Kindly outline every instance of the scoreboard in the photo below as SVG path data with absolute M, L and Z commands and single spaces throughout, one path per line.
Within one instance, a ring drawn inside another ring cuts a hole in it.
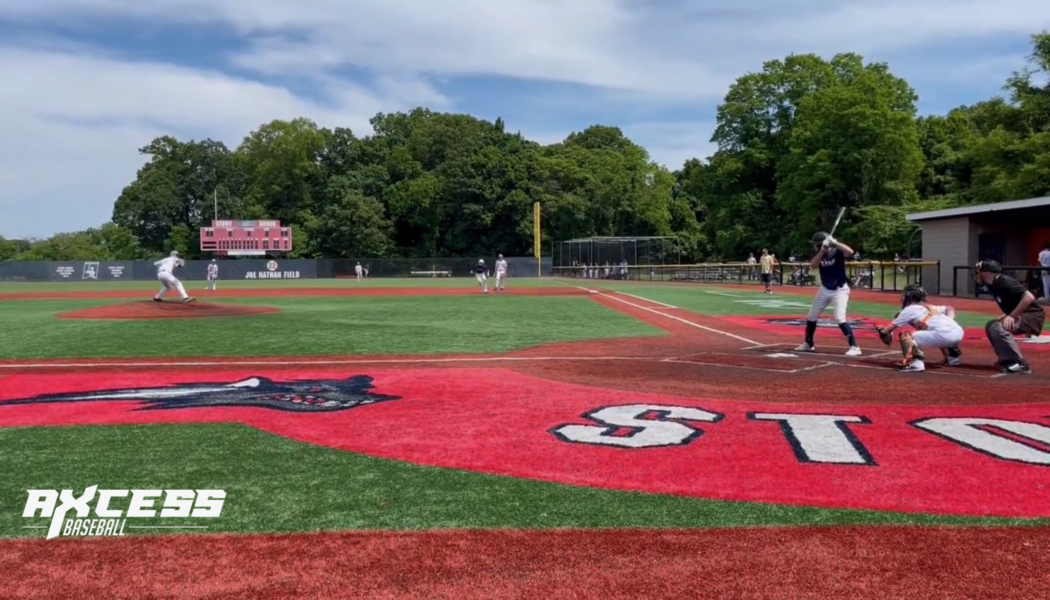
M 272 220 L 256 220 L 252 221 L 234 220 L 213 220 L 211 226 L 200 228 L 200 251 L 205 252 L 213 252 L 221 256 L 263 256 L 269 254 L 290 252 L 292 248 L 292 236 L 290 228 L 281 226 L 280 221 Z

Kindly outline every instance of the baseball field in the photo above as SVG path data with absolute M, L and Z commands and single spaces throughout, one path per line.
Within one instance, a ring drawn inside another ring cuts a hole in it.
M 482 294 L 472 279 L 219 282 L 218 292 L 186 281 L 195 303 L 153 302 L 155 283 L 0 284 L 0 597 L 39 598 L 632 598 L 1046 598 L 1050 586 L 1050 338 L 1019 340 L 1033 374 L 1000 375 L 982 329 L 996 308 L 984 300 L 950 299 L 967 331 L 961 367 L 929 366 L 925 373 L 897 373 L 900 349 L 882 344 L 873 329 L 900 309 L 898 295 L 854 290 L 848 311 L 864 355 L 847 358 L 845 340 L 833 322 L 821 322 L 815 354 L 796 353 L 814 288 L 779 288 L 770 296 L 750 287 L 557 279 L 511 279 L 505 292 Z M 26 508 L 50 490 L 67 511 Z M 221 511 L 189 511 L 205 492 L 221 499 Z M 167 512 L 172 490 L 189 493 L 186 510 Z M 106 512 L 95 507 L 102 490 L 116 490 Z

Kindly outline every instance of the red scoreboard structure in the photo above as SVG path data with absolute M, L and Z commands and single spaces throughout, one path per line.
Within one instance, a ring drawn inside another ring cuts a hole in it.
M 290 228 L 281 226 L 280 222 L 275 220 L 244 221 L 238 220 L 213 220 L 211 226 L 200 228 L 200 251 L 205 252 L 212 252 L 220 256 L 263 256 L 276 253 L 288 253 L 292 248 L 292 234 Z

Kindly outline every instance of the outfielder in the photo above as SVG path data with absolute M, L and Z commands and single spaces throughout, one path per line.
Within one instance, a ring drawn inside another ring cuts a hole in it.
M 358 261 L 355 266 L 355 273 L 357 281 L 361 281 L 362 280 L 363 270 L 362 265 Z
M 474 273 L 478 282 L 482 287 L 482 291 L 487 294 L 487 276 L 488 270 L 484 263 L 484 259 L 479 259 L 477 266 L 473 270 Z
M 935 348 L 939 349 L 944 357 L 941 365 L 958 366 L 961 362 L 961 350 L 959 346 L 964 338 L 964 330 L 955 320 L 955 311 L 953 307 L 932 305 L 927 302 L 927 294 L 923 287 L 914 284 L 907 286 L 902 295 L 902 308 L 890 325 L 877 328 L 881 340 L 888 345 L 892 342 L 893 332 L 906 326 L 912 327 L 915 331 L 911 333 L 900 331 L 899 338 L 903 359 L 899 370 L 903 372 L 921 372 L 925 370 L 925 358 L 924 349 Z
M 504 291 L 504 286 L 507 270 L 507 263 L 504 259 L 503 255 L 499 253 L 495 266 L 496 285 L 495 288 L 496 292 Z
M 157 279 L 162 283 L 162 287 L 158 293 L 154 296 L 154 302 L 162 302 L 163 295 L 168 291 L 174 289 L 178 292 L 185 303 L 191 302 L 195 299 L 188 296 L 182 283 L 173 274 L 174 268 L 178 266 L 184 266 L 185 262 L 180 258 L 177 251 L 172 251 L 169 257 L 154 262 L 154 266 L 157 267 Z
M 218 267 L 216 259 L 213 258 L 207 269 L 207 290 L 214 291 L 217 289 Z
M 811 268 L 819 268 L 821 286 L 808 314 L 805 333 L 805 342 L 795 350 L 801 352 L 811 352 L 815 350 L 814 337 L 820 316 L 829 304 L 833 305 L 834 317 L 841 331 L 848 341 L 849 347 L 846 356 L 860 356 L 862 352 L 856 343 L 854 332 L 848 322 L 846 313 L 850 291 L 846 270 L 846 257 L 854 253 L 853 249 L 823 232 L 819 232 L 812 237 L 812 242 L 817 252 L 811 262 Z

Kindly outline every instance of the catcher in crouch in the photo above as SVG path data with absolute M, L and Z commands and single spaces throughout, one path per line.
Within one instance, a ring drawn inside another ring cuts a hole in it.
M 919 285 L 909 285 L 902 294 L 902 309 L 889 326 L 876 328 L 881 339 L 887 345 L 891 345 L 893 332 L 906 326 L 910 326 L 915 329 L 914 333 L 899 331 L 899 337 L 903 360 L 899 370 L 905 372 L 921 372 L 925 370 L 925 356 L 923 350 L 933 348 L 940 349 L 944 357 L 941 365 L 958 366 L 961 362 L 961 350 L 959 346 L 964 337 L 964 330 L 954 321 L 955 311 L 953 307 L 932 305 L 927 302 L 927 292 Z

